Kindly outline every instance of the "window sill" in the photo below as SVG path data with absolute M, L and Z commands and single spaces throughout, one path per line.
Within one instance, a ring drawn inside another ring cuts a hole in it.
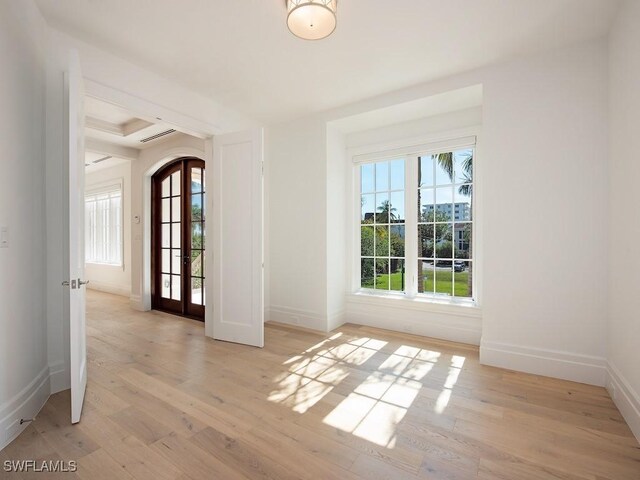
M 409 298 L 401 294 L 388 294 L 378 293 L 361 290 L 348 295 L 346 299 L 350 302 L 361 304 L 415 310 L 443 314 L 476 318 L 482 318 L 482 309 L 476 304 L 471 301 L 457 301 L 450 299 L 442 299 L 423 297 L 419 297 Z
M 123 269 L 123 264 L 106 263 L 92 262 L 85 262 L 85 265 L 90 266 L 110 267 L 114 268 Z

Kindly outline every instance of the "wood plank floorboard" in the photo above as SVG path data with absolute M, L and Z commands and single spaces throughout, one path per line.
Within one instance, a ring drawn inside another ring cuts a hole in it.
M 323 479 L 546 480 L 640 480 L 640 447 L 604 388 L 481 366 L 477 347 L 349 324 L 327 334 L 267 322 L 263 350 L 204 338 L 203 323 L 156 312 L 132 311 L 126 298 L 89 291 L 87 320 L 89 376 L 82 422 L 71 426 L 69 391 L 52 395 L 34 423 L 0 453 L 0 460 L 76 460 L 79 469 L 74 473 L 45 474 L 0 472 L 0 479 L 34 478 L 160 480 L 259 479 Z

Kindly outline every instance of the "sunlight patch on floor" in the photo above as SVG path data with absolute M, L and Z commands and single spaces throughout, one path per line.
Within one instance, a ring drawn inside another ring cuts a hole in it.
M 284 405 L 301 414 L 305 413 L 325 397 L 354 371 L 369 372 L 365 380 L 358 384 L 346 397 L 334 396 L 339 402 L 323 419 L 323 423 L 386 448 L 395 448 L 398 424 L 403 420 L 414 404 L 423 386 L 423 382 L 437 365 L 440 372 L 447 368 L 447 374 L 433 408 L 435 413 L 442 414 L 450 402 L 452 390 L 457 382 L 465 360 L 462 356 L 452 356 L 448 365 L 440 352 L 407 345 L 400 346 L 392 353 L 380 351 L 389 344 L 385 341 L 367 337 L 347 339 L 339 332 L 332 336 L 293 356 L 283 363 L 287 370 L 276 378 L 277 386 L 268 397 L 269 401 Z M 378 365 L 371 365 L 376 360 Z
M 278 375 L 275 380 L 278 384 L 278 388 L 269 394 L 267 400 L 284 405 L 299 413 L 304 413 L 324 397 L 337 385 L 348 376 L 347 366 L 363 364 L 385 346 L 387 342 L 364 337 L 345 341 L 341 340 L 342 332 L 336 334 L 285 361 L 283 365 L 288 366 L 288 372 Z
M 415 347 L 403 345 L 390 355 L 346 398 L 323 419 L 324 423 L 379 445 L 389 448 L 395 448 L 397 425 L 403 420 L 422 388 L 421 380 L 425 378 L 440 358 L 440 353 Z M 457 378 L 450 375 L 446 380 L 455 383 Z M 458 358 L 455 365 L 459 364 Z

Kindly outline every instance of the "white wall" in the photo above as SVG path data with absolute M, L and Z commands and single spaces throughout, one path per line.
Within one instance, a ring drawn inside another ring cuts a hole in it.
M 45 295 L 45 184 L 44 165 L 45 81 L 44 22 L 34 4 L 26 0 L 10 0 L 0 2 L 0 70 L 2 74 L 0 85 L 0 142 L 3 152 L 3 173 L 0 177 L 0 226 L 9 228 L 9 248 L 0 248 L 0 450 L 24 428 L 19 425 L 20 418 L 33 418 L 49 396 L 49 370 L 47 358 Z
M 89 192 L 93 188 L 112 183 L 122 182 L 122 224 L 123 246 L 123 266 L 92 264 L 88 262 L 85 266 L 85 276 L 90 282 L 87 288 L 129 297 L 131 293 L 131 230 L 132 226 L 131 205 L 131 192 L 132 188 L 131 177 L 131 161 L 102 169 L 87 174 L 85 178 L 85 190 Z
M 637 253 L 638 238 L 640 238 L 640 219 L 638 212 L 637 180 L 640 176 L 640 165 L 637 160 L 637 150 L 634 146 L 640 131 L 640 39 L 640 2 L 628 1 L 622 7 L 611 33 L 610 46 L 610 167 L 609 244 L 608 249 L 610 257 L 609 282 L 609 362 L 611 378 L 609 390 L 636 436 L 640 440 L 640 324 L 636 302 L 640 280 L 640 258 Z
M 483 167 L 481 187 L 484 193 L 483 338 L 481 348 L 481 361 L 494 365 L 602 385 L 605 381 L 606 329 L 607 229 L 607 145 L 608 111 L 606 42 L 598 42 L 515 62 L 493 69 L 484 80 Z
M 266 132 L 265 156 L 268 167 L 268 195 L 269 225 L 268 234 L 269 294 L 265 319 L 290 323 L 320 330 L 327 330 L 327 231 L 326 226 L 327 198 L 326 123 L 317 118 L 312 118 L 269 127 Z
M 345 266 L 349 260 L 348 255 L 348 244 L 344 239 L 348 238 L 347 225 L 347 211 L 344 207 L 348 200 L 347 187 L 347 176 L 345 170 L 348 166 L 346 136 L 334 127 L 328 124 L 326 134 L 327 142 L 326 159 L 327 173 L 326 192 L 327 206 L 326 210 L 327 284 L 327 330 L 331 330 L 345 323 L 347 312 L 346 296 L 347 288 L 347 278 L 345 274 Z
M 321 251 L 329 228 L 314 219 L 328 217 L 328 203 L 320 198 L 327 189 L 326 122 L 472 85 L 483 84 L 482 136 L 477 191 L 483 200 L 481 233 L 484 264 L 480 269 L 482 320 L 481 356 L 484 363 L 604 385 L 606 320 L 607 234 L 604 225 L 607 212 L 607 105 L 607 53 L 604 39 L 570 48 L 529 57 L 406 89 L 284 125 L 273 127 L 267 145 L 270 164 L 270 243 L 271 319 L 291 321 L 297 312 L 310 310 L 326 319 L 298 317 L 303 326 L 326 328 L 327 301 L 322 302 L 328 266 L 323 254 L 311 258 L 310 251 Z M 468 320 L 459 325 L 443 312 L 412 312 L 413 323 L 468 329 Z M 375 312 L 375 303 L 370 303 L 369 312 Z

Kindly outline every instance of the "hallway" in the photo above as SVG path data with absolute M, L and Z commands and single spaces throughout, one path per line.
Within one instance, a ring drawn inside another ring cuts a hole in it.
M 92 291 L 88 292 L 89 380 L 81 424 L 70 426 L 68 391 L 51 397 L 32 426 L 0 454 L 0 461 L 23 459 L 78 461 L 78 472 L 50 475 L 45 478 L 124 479 L 299 478 L 315 479 L 400 478 L 493 479 L 543 478 L 636 480 L 640 461 L 640 447 L 604 389 L 478 365 L 478 348 L 349 324 L 327 335 L 273 324 L 266 325 L 264 350 L 204 338 L 202 323 L 156 312 L 143 313 L 132 310 L 126 298 Z M 0 472 L 0 478 L 38 478 Z

